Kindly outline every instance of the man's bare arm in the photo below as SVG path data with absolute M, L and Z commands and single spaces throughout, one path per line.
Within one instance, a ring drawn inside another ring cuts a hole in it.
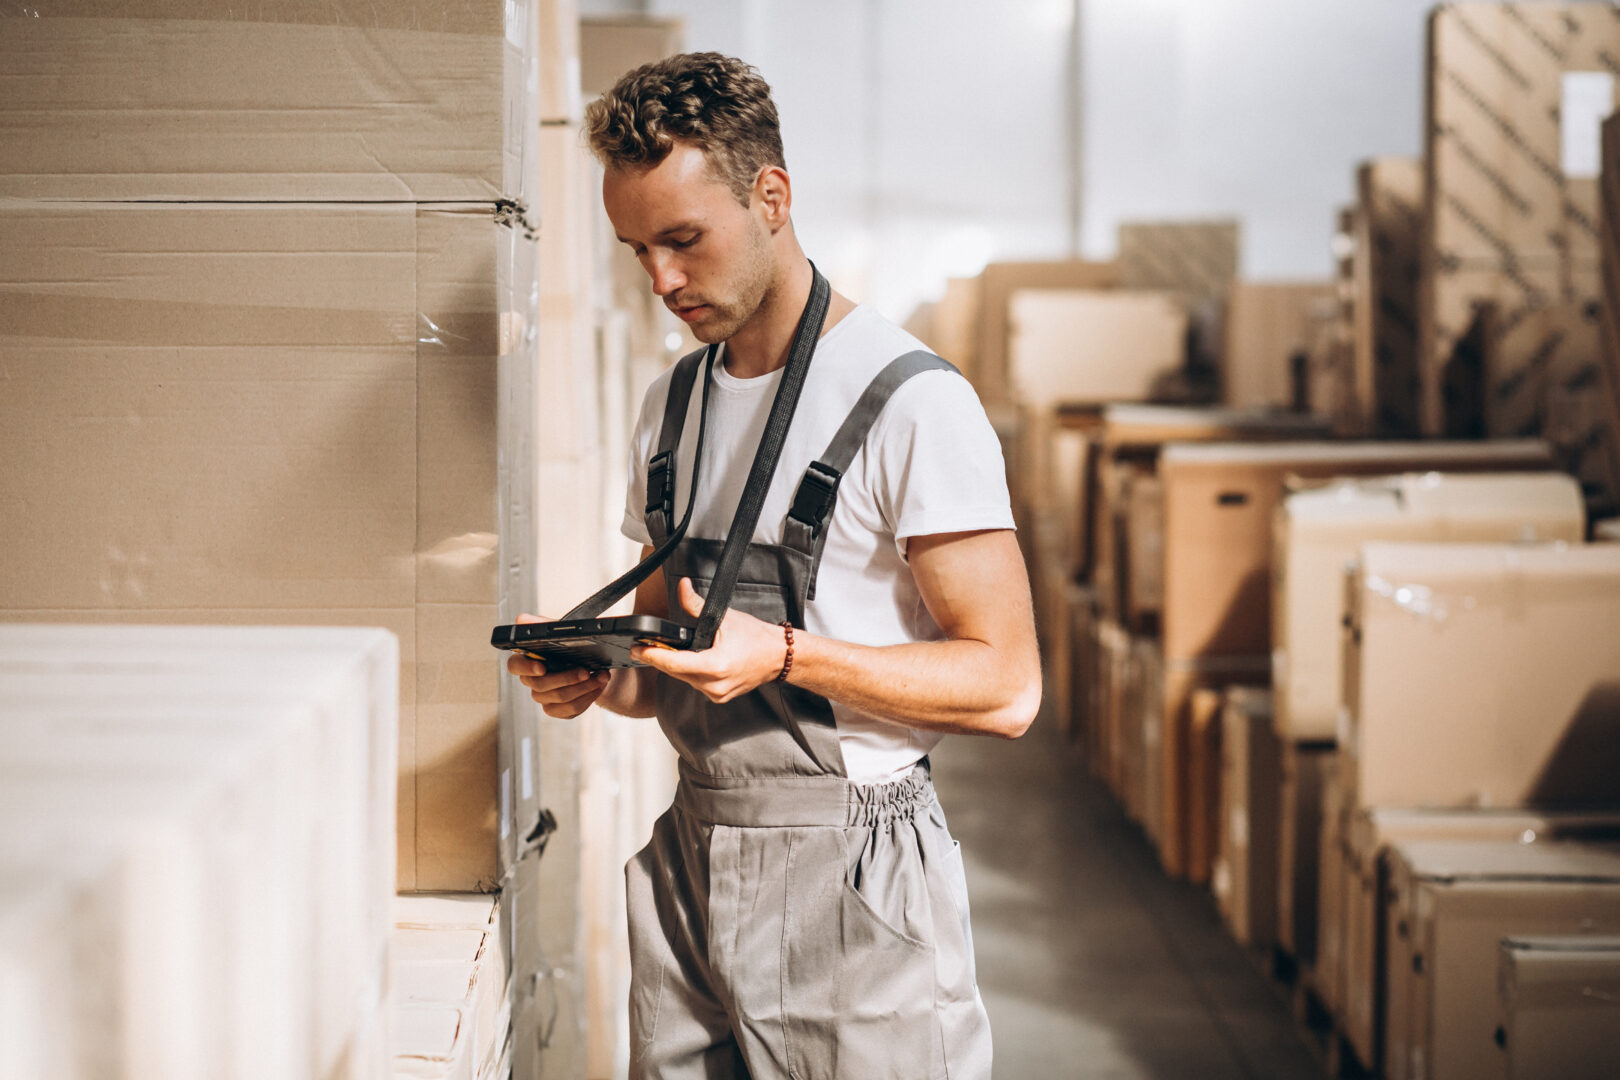
M 946 640 L 877 647 L 855 645 L 797 631 L 790 682 L 837 702 L 904 725 L 925 730 L 1017 737 L 1027 729 L 1040 705 L 1041 677 L 1027 572 L 1013 532 L 998 530 L 912 538 L 908 557 L 924 603 L 946 634 Z M 704 652 L 637 651 L 647 663 L 691 684 L 715 701 L 728 701 L 777 677 L 786 651 L 781 628 L 734 610 L 726 615 L 712 648 Z M 680 583 L 682 606 L 695 615 L 702 602 L 688 581 Z

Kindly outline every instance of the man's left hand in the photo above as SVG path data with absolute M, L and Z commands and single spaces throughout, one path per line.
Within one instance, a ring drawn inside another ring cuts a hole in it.
M 728 702 L 776 678 L 785 663 L 786 647 L 782 628 L 735 609 L 726 611 L 710 648 L 703 651 L 678 650 L 649 646 L 637 646 L 631 651 L 634 659 L 689 684 L 716 703 Z M 694 618 L 702 613 L 704 601 L 688 578 L 682 578 L 678 585 L 681 607 Z

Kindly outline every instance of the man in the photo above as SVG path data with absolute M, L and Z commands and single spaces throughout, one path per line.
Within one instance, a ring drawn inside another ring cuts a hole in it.
M 654 1078 L 989 1078 L 990 1030 L 975 983 L 963 865 L 930 785 L 925 755 L 946 732 L 1018 737 L 1036 714 L 1041 681 L 1027 576 L 1014 536 L 999 445 L 969 384 L 878 313 L 831 293 L 798 246 L 790 218 L 791 190 L 770 89 L 750 66 L 716 54 L 686 54 L 632 70 L 586 113 L 591 146 L 606 167 L 602 198 L 619 238 L 635 252 L 664 303 L 712 348 L 685 358 L 650 388 L 635 435 L 624 532 L 651 548 L 676 533 L 675 515 L 687 505 L 701 427 L 703 449 L 689 529 L 663 567 L 636 590 L 635 611 L 691 621 L 700 613 L 799 324 L 813 294 L 827 298 L 825 319 L 791 423 L 732 602 L 708 650 L 637 649 L 644 666 L 588 675 L 514 655 L 508 663 L 551 717 L 574 717 L 595 702 L 624 715 L 656 716 L 682 759 L 678 796 L 627 870 L 632 953 L 631 1076 Z

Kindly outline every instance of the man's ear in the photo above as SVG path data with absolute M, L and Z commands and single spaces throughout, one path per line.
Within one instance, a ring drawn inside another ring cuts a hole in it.
M 774 231 L 788 223 L 791 204 L 791 183 L 787 172 L 779 166 L 769 165 L 761 169 L 754 181 L 753 200 L 761 209 L 767 225 Z

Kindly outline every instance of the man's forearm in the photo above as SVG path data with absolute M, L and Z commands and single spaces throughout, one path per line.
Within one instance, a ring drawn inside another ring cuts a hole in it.
M 641 667 L 612 669 L 610 683 L 596 703 L 602 707 L 617 714 L 632 717 L 650 717 L 656 715 L 656 672 L 649 668 Z
M 1039 707 L 1041 686 L 1038 664 L 1010 662 L 989 644 L 968 638 L 875 647 L 857 645 L 799 632 L 796 636 L 790 682 L 841 704 L 905 726 L 937 732 L 997 735 L 1014 739 L 1026 730 Z

